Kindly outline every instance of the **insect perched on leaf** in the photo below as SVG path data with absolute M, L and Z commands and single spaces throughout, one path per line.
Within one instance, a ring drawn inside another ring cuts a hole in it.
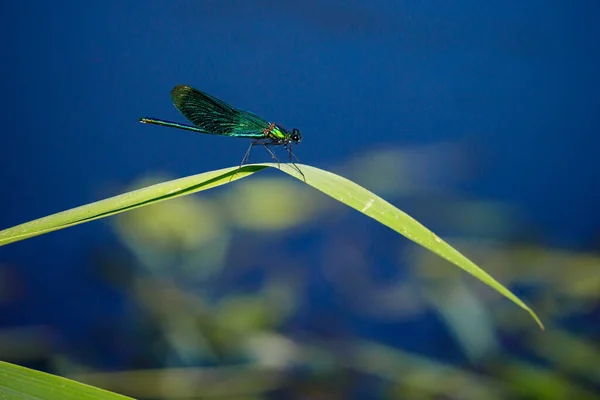
M 294 129 L 290 132 L 281 125 L 267 121 L 256 115 L 247 111 L 237 109 L 226 103 L 208 94 L 186 85 L 176 85 L 171 92 L 171 97 L 175 106 L 194 126 L 159 119 L 147 118 L 140 118 L 139 122 L 170 127 L 207 134 L 253 139 L 241 162 L 240 167 L 247 162 L 253 145 L 262 145 L 279 165 L 279 161 L 269 146 L 276 146 L 283 145 L 288 152 L 291 164 L 304 176 L 293 160 L 292 144 L 300 144 L 302 137 L 301 133 L 298 129 Z

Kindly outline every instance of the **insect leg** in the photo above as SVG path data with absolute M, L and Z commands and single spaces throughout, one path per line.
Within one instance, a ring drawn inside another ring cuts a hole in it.
M 271 144 L 269 143 L 263 143 L 262 142 L 263 146 L 275 161 L 277 162 L 278 168 L 280 168 L 280 162 L 273 151 L 267 147 Z
M 240 167 L 248 162 L 249 156 L 251 152 L 253 146 L 259 142 L 256 141 L 252 141 L 254 142 L 251 142 L 240 164 Z
M 306 180 L 305 176 L 298 166 L 294 163 L 293 159 L 295 158 L 299 163 L 300 161 L 297 156 L 294 155 L 292 149 L 292 145 L 290 144 L 285 146 L 285 149 L 288 151 L 289 155 L 290 162 L 300 174 L 301 174 L 304 181 L 306 184 Z
M 243 165 L 247 163 L 251 150 L 254 145 L 259 144 L 259 142 L 258 141 L 255 141 L 251 142 L 238 168 L 231 176 L 229 180 L 229 183 L 233 178 L 239 171 Z

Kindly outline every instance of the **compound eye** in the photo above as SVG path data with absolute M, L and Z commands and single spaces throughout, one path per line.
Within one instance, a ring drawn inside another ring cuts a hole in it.
M 291 138 L 294 142 L 298 143 L 302 140 L 302 136 L 300 131 L 298 129 L 294 128 L 292 131 Z

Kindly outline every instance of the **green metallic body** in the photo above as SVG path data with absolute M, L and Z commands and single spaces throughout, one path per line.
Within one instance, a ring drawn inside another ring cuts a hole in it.
M 257 140 L 265 139 L 271 144 L 279 144 L 286 145 L 293 141 L 300 142 L 292 139 L 292 134 L 279 125 L 269 122 L 250 112 L 238 109 L 208 94 L 186 85 L 176 85 L 171 92 L 172 100 L 175 106 L 194 126 L 159 119 L 141 118 L 139 122 L 183 129 L 206 134 L 253 139 Z
M 281 145 L 288 151 L 290 163 L 304 176 L 302 172 L 293 161 L 294 157 L 292 150 L 292 145 L 301 143 L 302 135 L 298 129 L 294 129 L 290 132 L 280 125 L 269 122 L 250 112 L 237 109 L 226 103 L 208 94 L 186 85 L 176 85 L 171 92 L 171 97 L 175 106 L 194 126 L 159 119 L 147 118 L 140 118 L 139 122 L 158 125 L 207 134 L 252 139 L 251 143 L 242 160 L 240 167 L 248 161 L 252 147 L 261 144 L 278 164 L 279 162 L 274 152 L 268 147 Z

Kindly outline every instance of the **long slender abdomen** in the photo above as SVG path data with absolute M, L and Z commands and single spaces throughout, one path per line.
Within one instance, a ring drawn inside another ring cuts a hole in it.
M 139 122 L 147 124 L 151 124 L 169 127 L 192 131 L 206 134 L 210 134 L 210 132 L 205 131 L 199 128 L 192 126 L 178 123 L 165 120 L 148 118 L 139 118 Z

